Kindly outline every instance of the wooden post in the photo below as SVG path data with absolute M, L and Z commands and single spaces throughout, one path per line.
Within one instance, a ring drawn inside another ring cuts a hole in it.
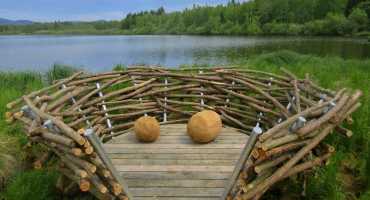
M 200 94 L 202 97 L 201 96 L 201 100 L 200 104 L 201 102 L 201 106 L 203 109 L 204 102 L 204 98 L 203 100 L 204 93 L 202 92 L 200 92 Z M 200 74 L 202 74 L 204 72 L 200 70 L 199 73 Z M 200 88 L 203 89 L 202 85 Z
M 112 175 L 123 188 L 125 193 L 129 199 L 132 199 L 132 195 L 130 194 L 128 186 L 126 185 L 122 179 L 122 178 L 119 173 L 116 169 L 111 161 L 107 156 L 105 149 L 104 149 L 100 140 L 94 132 L 93 129 L 87 129 L 84 134 L 85 136 L 93 147 L 95 151 L 98 155 L 107 168 L 111 173 Z
M 167 104 L 167 97 L 168 99 L 167 95 L 167 93 L 164 98 L 164 109 L 163 118 L 163 122 L 167 122 L 167 108 L 166 110 Z M 167 88 L 168 82 L 168 80 L 166 76 L 164 82 L 165 80 L 165 88 Z
M 235 167 L 232 175 L 227 185 L 226 186 L 222 196 L 220 200 L 225 200 L 230 192 L 233 188 L 235 184 L 242 169 L 243 169 L 247 162 L 253 149 L 254 148 L 260 134 L 261 136 L 262 132 L 262 129 L 258 126 L 257 126 L 253 128 L 252 133 L 248 139 L 247 143 L 244 148 L 238 161 Z

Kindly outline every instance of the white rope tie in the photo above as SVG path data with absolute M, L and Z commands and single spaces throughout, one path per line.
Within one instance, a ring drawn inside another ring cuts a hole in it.
M 227 107 L 230 101 L 229 97 L 228 99 L 227 97 L 225 107 Z M 232 87 L 233 89 L 235 85 L 235 81 L 232 81 Z M 233 91 L 232 88 L 231 91 Z M 228 94 L 228 96 L 229 96 L 229 95 Z
M 135 84 L 134 78 L 131 77 L 132 81 L 133 79 L 134 85 L 135 87 L 137 84 L 136 82 Z M 142 99 L 140 96 L 139 101 L 140 105 L 142 103 Z M 148 116 L 148 115 L 145 111 L 144 116 Z
M 109 116 L 107 110 L 107 108 L 105 104 L 105 102 L 103 99 L 102 104 L 102 108 L 105 113 L 106 118 L 107 116 L 106 123 L 108 128 L 111 129 L 112 127 L 112 125 L 110 119 L 107 117 Z M 100 85 L 97 81 L 96 86 L 96 88 L 99 89 L 102 87 Z M 102 97 L 104 96 L 102 92 L 100 90 L 98 94 L 100 96 L 98 97 Z M 113 134 L 112 130 L 111 133 L 112 134 Z
M 165 107 L 164 109 L 163 118 L 163 122 L 167 122 L 167 111 Z M 164 104 L 166 108 L 167 105 L 167 95 L 165 95 L 164 100 Z M 164 81 L 165 83 L 165 87 L 167 90 L 168 80 L 166 77 Z
M 204 100 L 201 96 L 201 102 L 200 102 L 202 107 L 203 109 L 203 107 L 205 103 L 204 104 Z M 204 96 L 204 93 L 202 92 L 199 93 L 201 94 L 199 95 Z M 203 74 L 203 70 L 202 72 L 200 69 L 199 74 Z M 203 89 L 203 86 L 199 87 L 202 89 Z

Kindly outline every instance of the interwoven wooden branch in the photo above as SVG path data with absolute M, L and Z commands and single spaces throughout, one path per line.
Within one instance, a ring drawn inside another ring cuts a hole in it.
M 230 191 L 228 191 L 227 199 L 257 199 L 276 182 L 320 164 L 327 160 L 334 151 L 333 147 L 323 144 L 322 140 L 335 129 L 339 133 L 350 136 L 352 132 L 340 126 L 343 121 L 351 118 L 351 114 L 360 106 L 359 99 L 362 95 L 361 91 L 350 92 L 346 89 L 333 91 L 319 87 L 307 78 L 299 79 L 286 70 L 280 75 L 260 71 L 229 68 L 174 69 L 143 67 L 132 67 L 128 70 L 91 75 L 80 72 L 68 78 L 58 81 L 52 85 L 24 96 L 8 104 L 7 121 L 17 120 L 23 123 L 29 140 L 44 145 L 60 159 L 60 172 L 73 183 L 77 183 L 82 191 L 89 191 L 101 199 L 128 199 L 128 193 L 105 164 L 102 159 L 84 135 L 86 129 L 91 128 L 103 142 L 128 132 L 137 118 L 143 115 L 155 116 L 162 124 L 185 123 L 191 115 L 203 109 L 214 110 L 220 114 L 224 124 L 235 128 L 249 135 L 254 126 L 260 127 L 263 131 L 248 161 L 239 173 L 238 178 Z M 42 154 L 36 165 L 40 168 L 50 155 Z

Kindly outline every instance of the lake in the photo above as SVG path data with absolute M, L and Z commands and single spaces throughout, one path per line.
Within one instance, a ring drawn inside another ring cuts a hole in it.
M 173 67 L 177 67 L 184 64 L 208 64 L 227 65 L 258 54 L 285 49 L 292 50 L 300 53 L 317 55 L 322 56 L 336 56 L 348 59 L 354 58 L 359 59 L 370 58 L 370 44 L 367 40 L 361 39 L 337 38 L 309 37 L 237 37 L 215 36 L 0 36 L 0 70 L 6 71 L 23 70 L 45 71 L 55 63 L 77 66 L 84 69 L 95 72 L 111 70 L 113 66 L 117 64 L 132 65 L 136 64 L 159 65 Z

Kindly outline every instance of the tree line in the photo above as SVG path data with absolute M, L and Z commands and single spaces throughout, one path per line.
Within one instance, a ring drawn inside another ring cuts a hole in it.
M 255 0 L 242 3 L 231 1 L 226 5 L 220 5 L 215 7 L 209 6 L 194 6 L 183 11 L 166 13 L 162 7 L 156 11 L 148 11 L 129 14 L 121 21 L 121 28 L 129 33 L 142 34 L 199 34 L 246 35 L 257 35 L 262 34 L 275 35 L 351 35 L 369 31 L 370 1 L 342 0 Z
M 195 5 L 182 11 L 172 12 L 166 12 L 163 7 L 155 10 L 127 14 L 121 21 L 102 21 L 83 23 L 62 22 L 46 23 L 39 23 L 26 26 L 4 26 L 0 27 L 0 31 L 6 32 L 10 30 L 29 33 L 44 31 L 55 32 L 59 30 L 61 32 L 70 30 L 90 32 L 100 32 L 122 34 L 190 34 L 213 35 L 338 35 L 342 36 L 346 35 L 369 35 L 370 29 L 370 0 L 253 0 L 241 3 L 233 0 L 226 5 L 210 6 L 201 6 Z

